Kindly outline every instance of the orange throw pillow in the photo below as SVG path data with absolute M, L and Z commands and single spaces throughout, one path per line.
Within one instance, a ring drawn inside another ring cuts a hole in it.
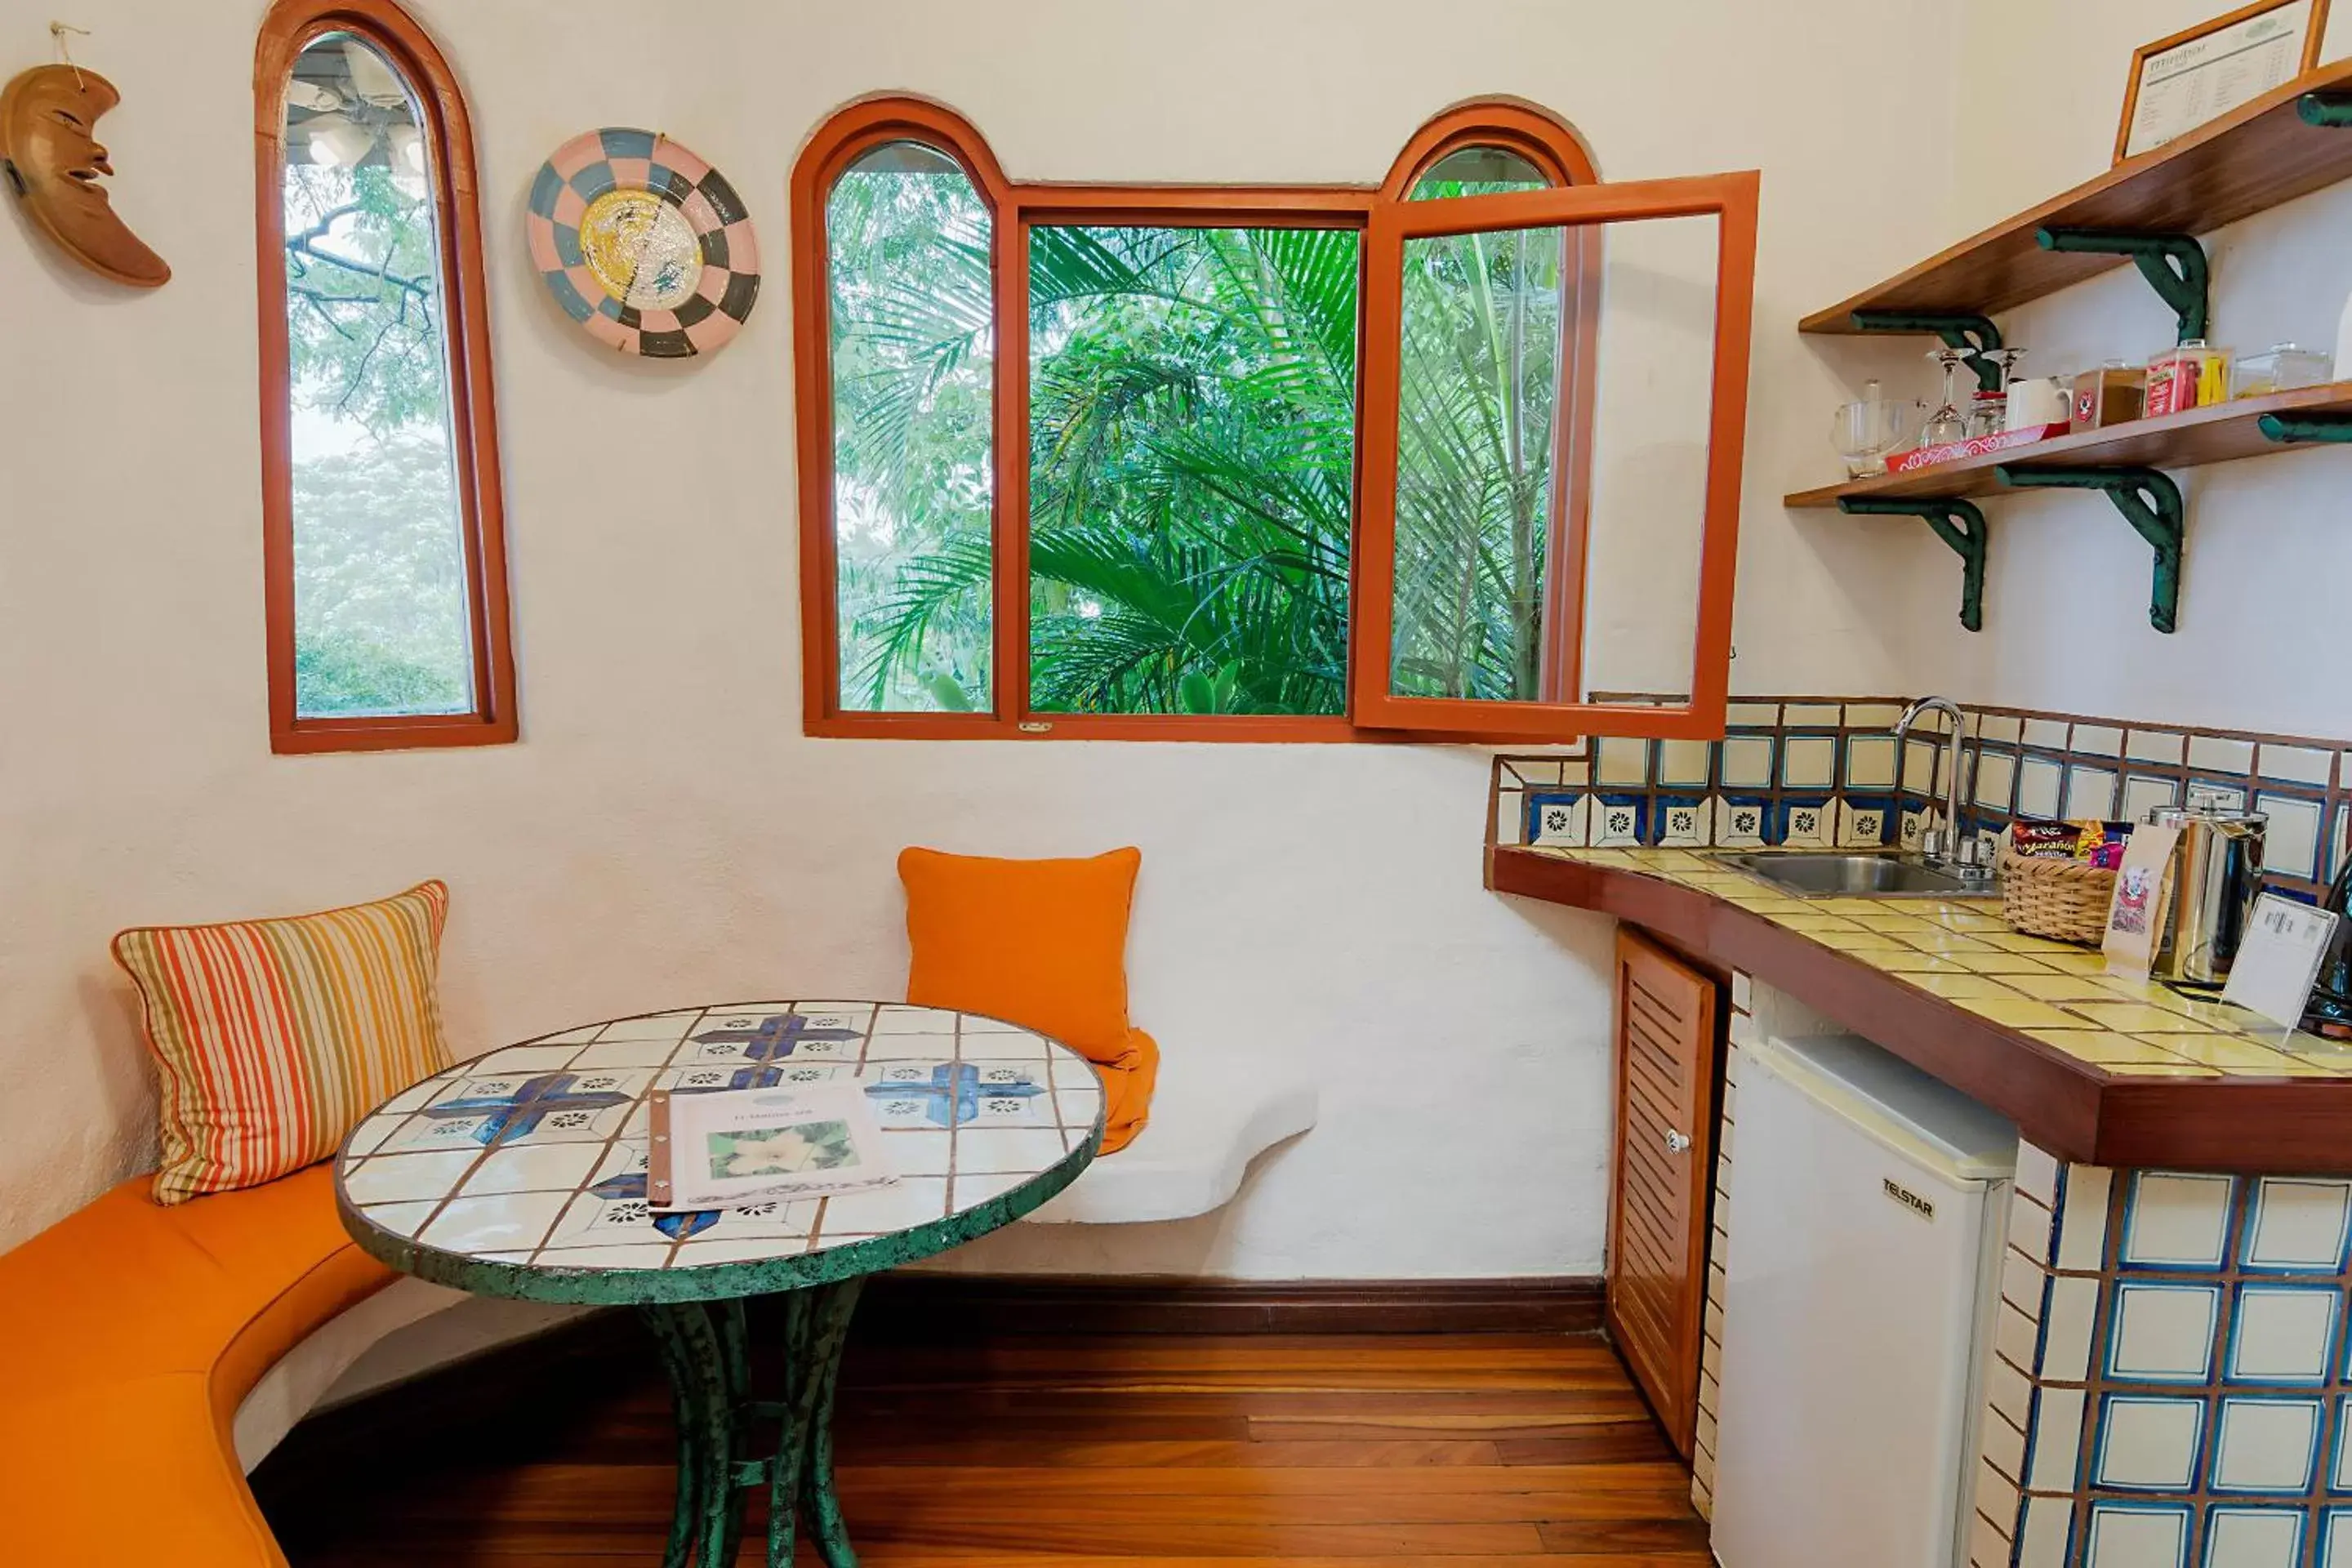
M 961 856 L 911 847 L 899 856 L 912 952 L 908 997 L 910 1004 L 957 1009 L 1002 1018 L 1049 1036 L 1085 1055 L 1099 1069 L 1107 1094 L 1104 1154 L 1124 1147 L 1143 1128 L 1158 1065 L 1157 1043 L 1129 1023 L 1124 958 L 1131 900 L 1141 852 L 1130 847 L 1089 858 L 1018 860 Z

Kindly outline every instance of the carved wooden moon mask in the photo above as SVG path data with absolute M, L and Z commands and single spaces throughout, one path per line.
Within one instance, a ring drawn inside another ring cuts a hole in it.
M 40 227 L 83 265 L 107 278 L 132 287 L 158 288 L 172 276 L 168 265 L 132 234 L 113 211 L 102 180 L 113 174 L 106 149 L 94 139 L 97 120 L 121 101 L 113 84 L 93 72 L 64 64 L 28 68 L 0 89 L 0 170 Z

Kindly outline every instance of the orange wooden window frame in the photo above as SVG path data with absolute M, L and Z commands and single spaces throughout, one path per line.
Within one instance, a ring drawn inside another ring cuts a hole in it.
M 1364 374 L 1364 417 L 1355 576 L 1358 586 L 1352 713 L 1358 725 L 1485 736 L 1507 730 L 1516 736 L 1564 742 L 1592 733 L 1707 740 L 1722 735 L 1726 710 L 1744 442 L 1759 176 L 1747 172 L 1465 197 L 1441 202 L 1385 204 L 1374 210 L 1367 237 L 1367 319 L 1373 336 L 1382 342 L 1400 322 L 1403 246 L 1408 238 L 1530 227 L 1709 215 L 1717 219 L 1717 268 L 1708 458 L 1704 502 L 1691 694 L 1682 705 L 1658 705 L 1552 700 L 1524 702 L 1394 696 L 1390 691 L 1400 364 L 1397 354 L 1368 355 Z M 1562 420 L 1563 450 L 1574 434 Z M 1580 538 L 1574 570 L 1583 567 Z
M 1028 255 L 1030 229 L 1040 224 L 1342 226 L 1367 233 L 1359 330 L 1358 436 L 1351 547 L 1350 666 L 1360 672 L 1371 660 L 1366 629 L 1367 488 L 1373 446 L 1393 443 L 1393 412 L 1384 430 L 1367 416 L 1375 365 L 1387 364 L 1391 385 L 1399 346 L 1380 335 L 1369 307 L 1378 286 L 1369 237 L 1381 217 L 1406 206 L 1456 209 L 1463 202 L 1410 203 L 1410 189 L 1444 155 L 1468 146 L 1500 146 L 1528 158 L 1562 190 L 1598 184 L 1591 160 L 1570 127 L 1541 110 L 1517 101 L 1480 100 L 1442 112 L 1412 136 L 1380 185 L 1224 186 L 1024 184 L 1008 179 L 976 127 L 952 110 L 921 99 L 881 95 L 846 106 L 820 125 L 796 162 L 790 184 L 803 641 L 803 727 L 808 735 L 830 737 L 1268 741 L 1547 740 L 1559 731 L 1544 718 L 1488 710 L 1456 730 L 1457 715 L 1381 721 L 1361 710 L 1361 676 L 1351 676 L 1349 714 L 1293 716 L 1041 714 L 1029 709 L 1028 414 Z M 840 706 L 826 200 L 841 174 L 877 144 L 914 141 L 956 160 L 990 214 L 996 338 L 992 389 L 992 711 L 972 713 L 858 711 Z M 1559 421 L 1561 482 L 1552 488 L 1553 607 L 1545 659 L 1549 678 L 1572 687 L 1578 645 L 1592 410 L 1591 292 L 1581 289 L 1563 324 L 1564 416 Z M 1593 252 L 1579 253 L 1580 283 Z M 1393 486 L 1394 450 L 1385 468 Z
M 1559 399 L 1551 460 L 1557 481 L 1549 487 L 1541 676 L 1547 693 L 1576 689 L 1580 677 L 1596 376 L 1601 233 L 1596 226 L 1578 230 L 1562 268 L 1565 294 L 1558 353 Z M 1435 164 L 1453 153 L 1473 147 L 1500 147 L 1528 160 L 1559 189 L 1599 184 L 1597 171 L 1573 130 L 1533 107 L 1504 101 L 1468 111 L 1458 110 L 1438 117 L 1409 143 L 1381 189 L 1384 204 L 1411 204 L 1412 190 Z M 1367 331 L 1383 345 L 1383 363 L 1401 374 L 1402 321 L 1371 317 L 1367 287 Z M 1397 450 L 1391 420 L 1378 437 L 1391 460 L 1385 492 L 1392 507 Z M 1356 665 L 1388 644 L 1358 640 Z M 1367 728 L 1404 728 L 1357 717 Z M 1545 734 L 1512 734 L 1514 741 L 1542 741 Z M 1365 264 L 1368 275 L 1375 260 L 1368 239 Z M 1365 547 L 1360 515 L 1358 548 Z
M 277 0 L 259 30 L 255 66 L 257 218 L 265 583 L 269 731 L 273 752 L 299 753 L 506 743 L 518 736 L 503 510 L 477 174 L 469 114 L 454 73 L 426 32 L 393 0 Z M 460 510 L 475 689 L 472 710 L 456 715 L 300 717 L 296 707 L 290 372 L 282 191 L 286 90 L 299 54 L 320 35 L 336 32 L 354 34 L 382 51 L 415 94 L 425 121 L 422 130 L 435 205 L 454 464 Z

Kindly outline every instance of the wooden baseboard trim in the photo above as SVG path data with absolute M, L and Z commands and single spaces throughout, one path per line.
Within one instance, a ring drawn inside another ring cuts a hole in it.
M 896 1339 L 1031 1334 L 1381 1334 L 1384 1333 L 1597 1332 L 1601 1326 L 1604 1282 L 1597 1276 L 1452 1280 L 1259 1281 L 1150 1276 L 982 1276 L 900 1271 L 871 1280 L 858 1312 L 858 1333 Z

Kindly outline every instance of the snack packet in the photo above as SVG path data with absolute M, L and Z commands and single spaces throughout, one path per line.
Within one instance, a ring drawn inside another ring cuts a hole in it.
M 2061 858 L 2083 861 L 2100 868 L 2112 869 L 2119 866 L 2131 832 L 2131 824 L 2097 821 L 2069 822 L 2018 820 L 2010 828 L 2011 854 L 2022 858 Z

